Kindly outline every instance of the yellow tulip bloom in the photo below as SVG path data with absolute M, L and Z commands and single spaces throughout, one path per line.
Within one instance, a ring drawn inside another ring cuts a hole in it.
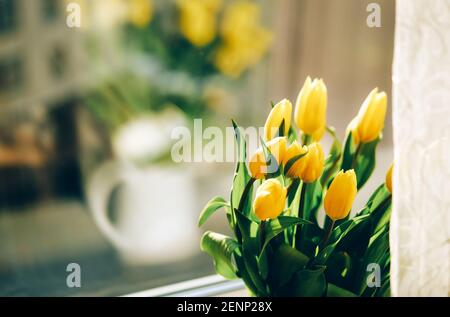
M 322 148 L 320 144 L 315 142 L 308 146 L 308 152 L 305 157 L 306 164 L 302 172 L 300 177 L 304 183 L 311 183 L 315 181 L 322 175 L 324 167 L 324 153 Z
M 351 132 L 355 143 L 367 143 L 373 141 L 378 138 L 383 128 L 387 109 L 387 96 L 385 92 L 378 92 L 378 88 L 374 88 L 369 94 L 364 101 L 357 116 L 353 119 L 348 128 Z
M 292 105 L 290 101 L 284 98 L 283 100 L 276 104 L 271 111 L 266 121 L 264 128 L 265 140 L 270 141 L 278 132 L 283 120 L 284 120 L 284 136 L 287 136 L 291 123 Z
M 323 150 L 320 144 L 316 142 L 313 143 L 308 146 L 301 147 L 299 143 L 296 140 L 288 149 L 285 156 L 284 162 L 286 165 L 288 161 L 296 156 L 303 154 L 307 152 L 307 154 L 294 163 L 285 174 L 289 177 L 302 179 L 303 182 L 307 183 L 311 183 L 315 181 L 322 175 L 324 167 L 324 155 Z
M 392 176 L 394 164 L 391 164 L 391 165 L 386 175 L 385 183 L 387 188 L 391 194 L 392 192 Z
M 327 97 L 327 89 L 325 84 L 322 79 L 315 79 L 312 81 L 310 77 L 307 77 L 303 86 L 299 93 L 296 103 L 295 120 L 298 127 L 306 134 L 313 137 L 314 141 L 319 141 L 322 137 L 325 131 L 326 123 Z
M 287 191 L 285 187 L 276 179 L 268 179 L 261 184 L 258 188 L 256 192 L 255 199 L 253 203 L 253 209 L 256 215 L 260 220 L 264 221 L 268 219 L 274 219 L 278 217 L 284 209 L 286 200 Z
M 302 146 L 295 140 L 289 147 L 286 152 L 283 163 L 284 163 L 285 167 L 289 160 L 290 160 L 297 156 L 304 154 L 308 152 L 308 146 Z M 285 172 L 287 176 L 293 178 L 300 178 L 305 168 L 307 160 L 306 155 L 299 159 L 287 170 Z
M 326 193 L 324 201 L 324 206 L 326 214 L 330 217 L 333 221 L 345 218 L 349 213 L 351 209 L 357 193 L 357 184 L 356 175 L 353 169 L 344 172 L 341 170 L 336 176 L 330 185 Z
M 275 162 L 270 162 L 270 166 L 267 166 L 266 158 L 262 146 L 255 151 L 255 152 L 249 161 L 249 166 L 250 172 L 253 178 L 258 179 L 263 179 L 266 174 L 276 172 L 276 170 L 272 170 L 274 167 Z M 286 151 L 286 137 L 277 137 L 266 143 L 268 149 L 275 159 L 278 166 L 283 162 Z

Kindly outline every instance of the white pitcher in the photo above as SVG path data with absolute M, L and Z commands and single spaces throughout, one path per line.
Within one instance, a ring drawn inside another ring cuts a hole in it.
M 194 254 L 199 248 L 199 234 L 196 224 L 196 216 L 193 210 L 194 188 L 190 169 L 177 166 L 166 166 L 162 165 L 152 166 L 141 169 L 132 164 L 115 161 L 109 161 L 100 166 L 95 172 L 88 183 L 87 194 L 88 202 L 94 220 L 102 232 L 117 249 L 124 260 L 131 264 L 144 264 L 165 263 L 178 260 Z M 108 216 L 108 208 L 113 192 L 118 195 L 116 207 L 118 211 L 116 225 L 112 223 Z

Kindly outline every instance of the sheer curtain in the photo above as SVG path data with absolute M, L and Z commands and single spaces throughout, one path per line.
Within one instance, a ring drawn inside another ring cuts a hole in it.
M 395 168 L 394 173 L 394 204 L 391 227 L 392 277 L 392 295 L 397 296 L 449 296 L 450 260 L 450 222 L 450 57 L 450 0 L 444 0 L 397 0 L 397 10 L 393 78 L 393 87 L 394 101 L 393 112 Z

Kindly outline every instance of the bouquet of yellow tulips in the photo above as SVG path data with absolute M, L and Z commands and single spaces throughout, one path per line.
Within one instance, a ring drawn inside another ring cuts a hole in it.
M 375 166 L 375 153 L 377 145 L 381 140 L 387 106 L 387 95 L 374 88 L 365 99 L 358 113 L 349 125 L 343 147 L 333 129 L 326 124 L 327 90 L 323 80 L 308 77 L 297 98 L 294 119 L 297 128 L 291 123 L 292 103 L 285 99 L 273 106 L 264 127 L 264 138 L 259 149 L 251 155 L 247 166 L 246 141 L 240 129 L 233 120 L 238 150 L 238 160 L 229 200 L 217 196 L 207 203 L 199 218 L 200 227 L 217 210 L 224 209 L 234 237 L 230 237 L 208 231 L 202 236 L 201 249 L 213 257 L 216 272 L 228 279 L 242 278 L 252 296 L 390 296 L 390 278 L 389 227 L 392 193 L 391 177 L 392 167 L 388 171 L 385 182 L 378 187 L 368 200 L 364 208 L 350 216 L 353 203 L 358 192 L 372 174 Z M 329 155 L 325 157 L 320 141 L 326 132 L 330 133 L 334 140 Z M 324 211 L 326 220 L 320 221 L 320 215 Z

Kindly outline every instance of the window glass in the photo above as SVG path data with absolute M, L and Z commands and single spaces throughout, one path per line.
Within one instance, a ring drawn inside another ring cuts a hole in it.
M 324 78 L 329 92 L 328 119 L 342 139 L 347 125 L 370 90 L 376 86 L 390 94 L 394 20 L 394 3 L 389 0 L 378 1 L 382 7 L 382 28 L 368 28 L 366 4 L 359 0 L 344 1 L 291 0 L 281 1 L 262 0 L 208 1 L 219 5 L 214 10 L 198 7 L 198 1 L 129 0 L 0 0 L 0 34 L 21 27 L 12 38 L 0 36 L 0 296 L 29 296 L 120 295 L 214 274 L 212 259 L 199 248 L 202 235 L 207 229 L 231 235 L 224 209 L 214 214 L 202 229 L 197 226 L 198 216 L 205 204 L 214 196 L 228 197 L 236 162 L 226 160 L 227 151 L 233 151 L 233 138 L 224 137 L 223 156 L 216 160 L 194 157 L 194 149 L 209 143 L 205 128 L 214 127 L 225 132 L 234 117 L 242 127 L 262 127 L 271 103 L 288 97 L 293 103 L 307 75 Z M 364 187 L 365 196 L 383 180 L 392 156 L 391 129 L 389 114 L 378 162 L 380 174 Z M 187 129 L 192 150 L 186 162 L 177 162 L 172 153 L 178 127 Z M 323 144 L 327 152 L 332 140 L 328 135 Z M 16 16 L 27 16 L 27 21 L 18 21 Z

